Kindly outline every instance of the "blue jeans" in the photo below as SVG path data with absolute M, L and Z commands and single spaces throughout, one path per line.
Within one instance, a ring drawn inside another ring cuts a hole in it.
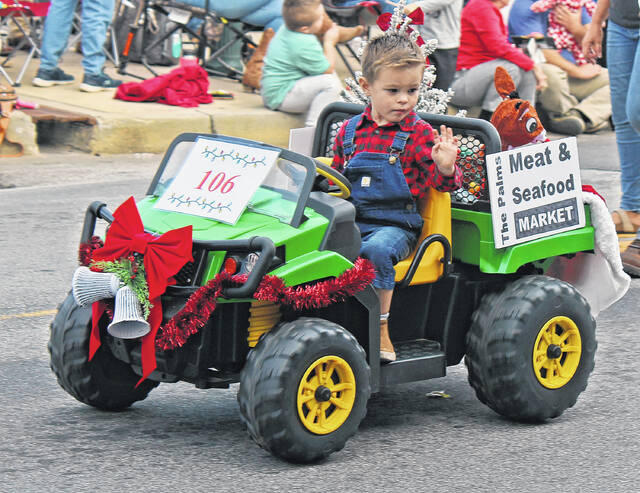
M 376 276 L 373 282 L 373 287 L 379 289 L 395 289 L 395 274 L 394 265 L 409 255 L 417 243 L 418 233 L 409 231 L 395 226 L 386 226 L 358 223 L 361 232 L 362 240 L 360 255 L 368 259 L 376 266 Z
M 101 73 L 105 60 L 103 49 L 106 39 L 107 30 L 112 18 L 114 6 L 114 0 L 84 0 L 82 4 L 81 22 L 82 26 L 82 50 L 83 58 L 82 63 L 85 74 L 94 75 Z M 54 69 L 66 47 L 71 30 L 73 17 L 78 0 L 52 0 L 45 23 L 41 52 L 41 59 L 40 68 L 47 70 Z
M 241 21 L 252 25 L 265 27 L 265 29 L 271 27 L 276 31 L 283 25 L 282 10 L 282 0 L 209 0 L 209 8 L 218 15 L 226 18 L 232 21 Z M 184 3 L 203 8 L 205 7 L 205 0 L 179 0 Z M 194 23 L 189 26 L 194 28 Z
M 629 211 L 640 212 L 640 40 L 640 33 L 638 29 L 624 28 L 609 20 L 607 32 L 607 63 L 609 72 L 612 107 L 612 113 L 620 162 L 622 191 L 621 208 Z

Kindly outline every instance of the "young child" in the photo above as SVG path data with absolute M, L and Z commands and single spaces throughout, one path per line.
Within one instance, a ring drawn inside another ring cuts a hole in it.
M 335 56 L 335 46 L 340 34 L 338 27 L 334 25 L 324 32 L 322 45 L 316 36 L 322 29 L 324 10 L 320 0 L 284 0 L 282 9 L 285 25 L 280 28 L 270 43 L 267 52 L 261 82 L 261 93 L 265 106 L 273 110 L 295 113 L 306 113 L 305 126 L 314 126 L 321 111 L 328 104 L 339 99 L 339 94 L 342 88 L 340 81 L 334 72 Z
M 388 333 L 388 318 L 395 281 L 394 264 L 408 256 L 416 244 L 423 222 L 416 208 L 415 199 L 425 195 L 429 186 L 441 191 L 453 191 L 461 186 L 462 172 L 456 165 L 457 145 L 451 129 L 441 125 L 440 134 L 417 116 L 413 109 L 417 102 L 426 61 L 416 44 L 407 37 L 399 34 L 386 34 L 371 41 L 365 49 L 362 59 L 363 75 L 358 82 L 371 101 L 363 113 L 344 123 L 335 139 L 333 166 L 347 177 L 352 185 L 351 198 L 356 208 L 356 220 L 361 232 L 362 242 L 360 254 L 373 262 L 376 267 L 376 277 L 373 283 L 380 299 L 380 356 L 382 361 L 395 361 L 395 352 Z

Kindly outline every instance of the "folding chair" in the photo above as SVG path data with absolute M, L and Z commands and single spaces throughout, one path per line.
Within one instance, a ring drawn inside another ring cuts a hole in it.
M 229 65 L 221 58 L 224 52 L 233 44 L 241 40 L 245 46 L 245 51 L 249 52 L 257 46 L 247 34 L 250 32 L 262 30 L 262 28 L 243 23 L 241 30 L 230 24 L 230 20 L 220 16 L 208 8 L 208 0 L 203 8 L 172 0 L 143 0 L 136 20 L 131 26 L 127 41 L 120 55 L 120 62 L 118 73 L 143 78 L 125 71 L 130 47 L 130 41 L 139 27 L 143 27 L 143 50 L 141 58 L 141 62 L 154 76 L 158 76 L 148 63 L 146 54 L 177 32 L 186 32 L 197 40 L 197 51 L 196 55 L 201 65 L 206 69 L 206 60 L 216 59 L 227 69 L 227 73 L 218 73 L 212 70 L 206 70 L 212 75 L 222 75 L 237 80 L 242 79 L 242 72 Z M 166 16 L 174 23 L 174 27 L 152 43 L 147 45 L 144 41 L 148 19 L 147 12 L 150 8 Z M 233 34 L 232 39 L 218 47 L 215 42 L 206 36 L 206 27 L 210 24 L 224 24 Z M 193 18 L 200 19 L 204 22 L 198 32 L 189 27 L 189 21 Z
M 19 43 L 13 49 L 0 64 L 0 72 L 12 86 L 18 87 L 31 60 L 36 54 L 40 54 L 40 45 L 42 30 L 45 18 L 49 9 L 50 2 L 39 3 L 26 1 L 5 0 L 0 9 L 0 15 L 1 23 L 7 26 L 12 23 L 16 26 L 23 36 Z M 27 56 L 20 69 L 18 75 L 15 80 L 11 78 L 5 69 L 8 62 L 24 47 L 28 47 L 29 50 Z
M 334 0 L 322 0 L 322 3 L 328 15 L 336 24 L 347 27 L 362 25 L 367 26 L 374 24 L 377 18 L 382 12 L 379 2 L 367 0 L 360 1 L 355 5 L 344 6 L 335 4 Z M 345 50 L 356 60 L 360 62 L 359 56 L 349 43 L 338 43 L 335 47 L 338 54 L 354 79 L 356 78 L 355 71 L 349 61 L 344 51 Z

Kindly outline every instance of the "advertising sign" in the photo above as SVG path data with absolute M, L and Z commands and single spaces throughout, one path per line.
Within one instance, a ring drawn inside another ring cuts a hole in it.
M 498 249 L 566 231 L 583 227 L 585 223 L 584 207 L 582 202 L 580 173 L 576 137 L 525 146 L 486 156 L 488 178 L 495 245 Z
M 200 137 L 195 142 L 183 165 L 163 195 L 159 198 L 154 207 L 163 210 L 200 216 L 231 224 L 235 224 L 255 192 L 264 180 L 276 161 L 279 151 L 251 147 L 241 144 Z

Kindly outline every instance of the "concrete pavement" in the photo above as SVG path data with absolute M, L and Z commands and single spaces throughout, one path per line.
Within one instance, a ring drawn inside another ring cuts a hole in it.
M 289 129 L 304 126 L 303 117 L 268 110 L 263 105 L 259 94 L 243 92 L 241 83 L 218 77 L 210 77 L 210 91 L 221 89 L 233 93 L 234 100 L 216 100 L 212 103 L 193 108 L 184 108 L 154 103 L 127 102 L 113 99 L 115 90 L 92 93 L 80 92 L 78 87 L 82 79 L 81 55 L 74 52 L 66 52 L 60 64 L 61 68 L 77 78 L 74 84 L 44 88 L 34 87 L 31 83 L 39 65 L 39 60 L 32 60 L 22 80 L 21 86 L 15 88 L 19 98 L 26 101 L 87 116 L 94 120 L 95 124 L 80 123 L 29 125 L 29 118 L 16 114 L 14 126 L 20 126 L 20 131 L 9 135 L 10 140 L 18 140 L 27 145 L 26 154 L 38 153 L 37 142 L 53 143 L 96 154 L 109 154 L 147 152 L 157 153 L 162 152 L 176 135 L 183 132 L 203 132 L 241 136 L 284 147 L 288 145 Z M 18 54 L 6 70 L 13 79 L 17 76 L 25 55 Z M 126 70 L 146 78 L 154 76 L 140 64 L 129 63 Z M 106 71 L 110 76 L 127 81 L 140 81 L 133 77 L 118 75 L 113 64 L 107 62 Z M 153 66 L 154 70 L 162 74 L 176 68 Z M 0 83 L 8 84 L 0 75 Z

